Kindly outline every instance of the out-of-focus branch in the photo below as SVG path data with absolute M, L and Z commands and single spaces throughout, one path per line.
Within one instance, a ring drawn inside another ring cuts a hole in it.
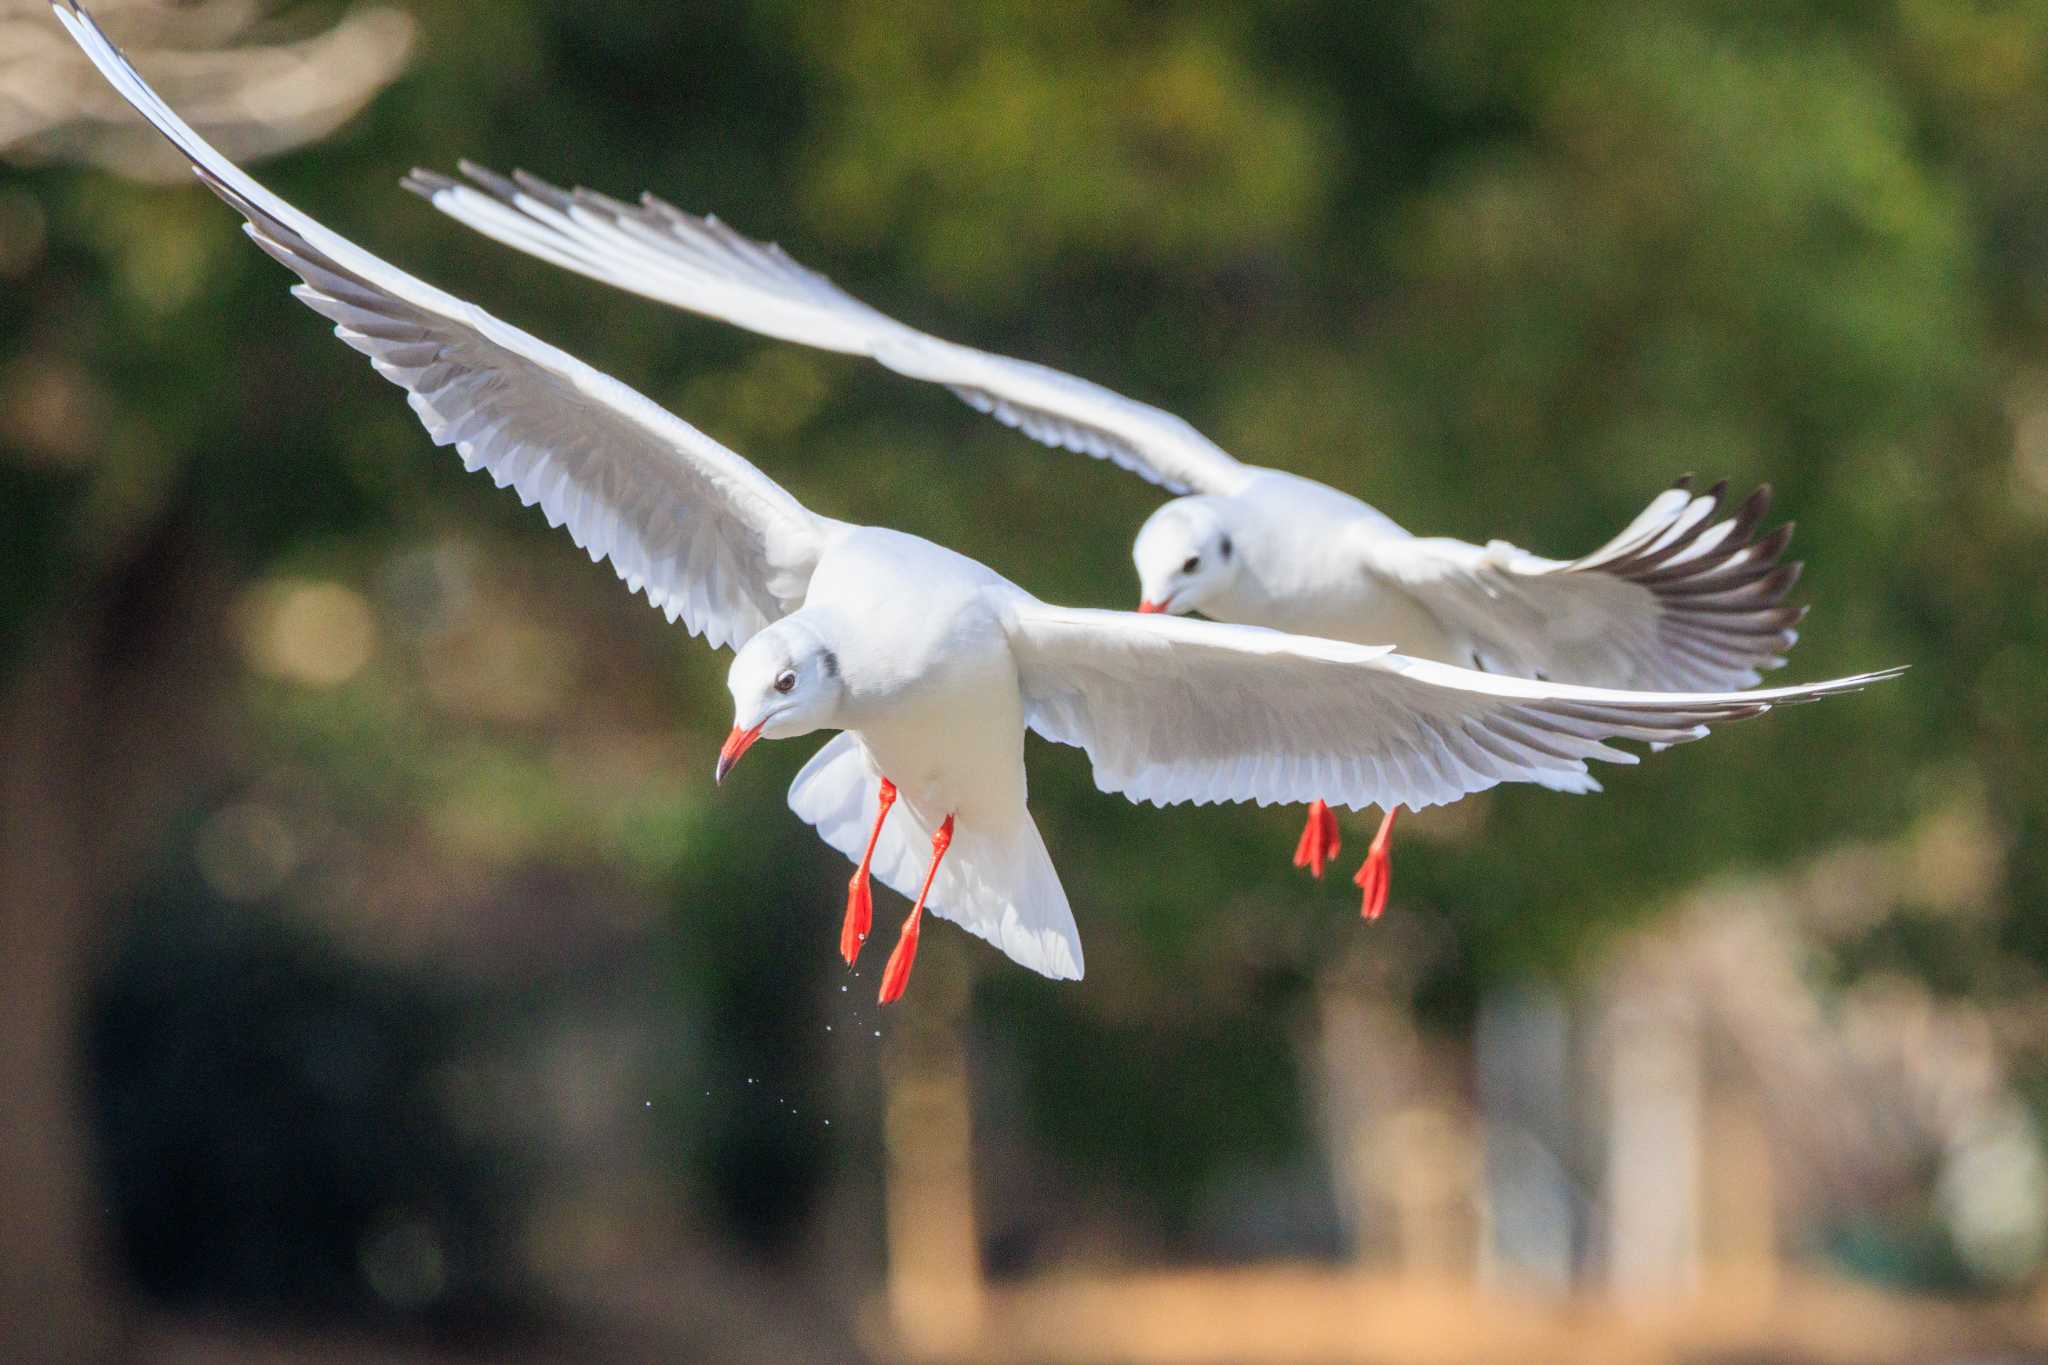
M 161 0 L 100 0 L 93 10 L 175 108 L 231 157 L 244 160 L 268 156 L 318 138 L 348 119 L 401 71 L 412 49 L 416 28 L 410 16 L 391 8 L 357 7 L 325 31 L 292 41 L 251 41 L 265 6 L 258 0 L 205 0 L 170 5 Z M 51 16 L 46 0 L 0 0 L 0 157 L 22 162 L 88 161 L 136 179 L 166 181 L 183 177 L 185 164 L 137 119 L 111 88 L 93 76 L 87 61 Z

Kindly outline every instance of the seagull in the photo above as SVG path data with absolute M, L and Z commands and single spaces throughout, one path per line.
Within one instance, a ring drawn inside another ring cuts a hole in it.
M 385 262 L 286 204 L 218 153 L 156 95 L 75 0 L 55 0 L 54 11 L 113 86 L 187 157 L 199 179 L 240 214 L 253 241 L 300 278 L 292 291 L 405 395 L 432 439 L 533 506 L 672 620 L 734 655 L 727 677 L 735 718 L 713 772 L 721 782 L 757 741 L 836 731 L 791 785 L 790 808 L 853 863 L 839 950 L 851 966 L 871 930 L 873 878 L 914 899 L 879 983 L 881 1004 L 900 998 L 911 971 L 926 909 L 989 941 L 1014 960 L 1051 978 L 1080 979 L 1084 955 L 1069 903 L 1027 806 L 1025 731 L 1085 750 L 1100 788 L 1144 803 L 1298 802 L 1317 792 L 1345 805 L 1436 805 L 1513 780 L 1578 791 L 1591 787 L 1587 760 L 1637 762 L 1610 739 L 1665 745 L 1702 737 L 1710 725 L 1860 688 L 1898 670 L 1766 691 L 1680 694 L 1598 689 L 1488 674 L 1371 646 L 1170 615 L 1059 607 L 1042 601 L 981 564 L 916 536 L 817 515 L 748 461 L 612 377 Z
M 466 182 L 418 169 L 403 182 L 447 214 L 501 242 L 595 280 L 776 338 L 871 358 L 902 375 L 943 384 L 971 406 L 1047 445 L 1105 459 L 1177 494 L 1143 524 L 1132 547 L 1143 613 L 1188 614 L 1361 644 L 1393 644 L 1406 655 L 1525 678 L 1634 690 L 1733 690 L 1758 684 L 1761 671 L 1781 667 L 1805 608 L 1784 604 L 1802 566 L 1779 562 L 1792 535 L 1789 523 L 1757 538 L 1771 495 L 1766 485 L 1720 517 L 1725 484 L 1695 494 L 1688 478 L 1664 492 L 1606 545 L 1574 560 L 1546 559 L 1498 539 L 1485 545 L 1413 534 L 1364 501 L 1300 475 L 1240 463 L 1182 419 L 1063 372 L 937 339 L 883 315 L 770 244 L 750 240 L 714 217 L 695 217 L 647 193 L 634 205 L 585 189 L 566 191 L 521 171 L 508 178 L 464 160 Z M 1293 858 L 1317 878 L 1341 849 L 1337 821 L 1325 799 L 1316 797 Z M 1387 848 L 1397 807 L 1389 804 L 1356 881 L 1366 919 L 1378 917 L 1388 890 Z

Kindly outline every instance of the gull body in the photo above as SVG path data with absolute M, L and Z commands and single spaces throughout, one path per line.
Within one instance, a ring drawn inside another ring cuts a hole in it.
M 930 840 L 951 818 L 955 824 L 931 896 L 934 911 L 959 920 L 1018 960 L 1055 977 L 1079 978 L 1084 962 L 1070 907 L 1028 811 L 1024 745 L 1027 706 L 1007 624 L 1035 600 L 986 566 L 921 538 L 882 528 L 841 525 L 830 534 L 801 607 L 746 642 L 729 672 L 737 731 L 791 739 L 824 727 L 841 731 L 791 784 L 790 805 L 833 847 L 858 864 L 873 826 L 884 773 L 896 794 L 896 811 L 884 825 L 871 862 L 874 875 L 909 897 L 917 894 Z M 832 701 L 830 708 L 783 719 L 773 680 L 809 658 Z
M 956 815 L 962 830 L 1010 830 L 1027 821 L 1024 757 L 1025 703 L 1003 620 L 1024 593 L 980 563 L 920 538 L 883 528 L 857 527 L 844 531 L 821 558 L 804 605 L 786 623 L 811 626 L 834 643 L 846 684 L 845 701 L 832 723 L 852 733 L 870 769 L 890 776 L 919 829 L 933 832 L 948 814 Z
M 432 439 L 540 510 L 675 622 L 737 652 L 727 675 L 735 722 L 717 764 L 721 779 L 756 740 L 837 731 L 791 784 L 790 808 L 857 864 L 840 945 L 850 962 L 866 936 L 869 875 L 917 899 L 883 977 L 884 1002 L 903 989 L 926 905 L 1048 977 L 1079 978 L 1084 960 L 1071 909 L 1027 807 L 1023 731 L 1086 750 L 1100 788 L 1147 802 L 1302 801 L 1321 794 L 1343 805 L 1436 805 L 1511 780 L 1585 791 L 1589 760 L 1636 762 L 1612 738 L 1664 745 L 1702 737 L 1708 725 L 1858 688 L 1886 673 L 1756 693 L 1662 694 L 1579 687 L 1488 675 L 1367 646 L 1166 615 L 1065 608 L 1045 603 L 981 564 L 914 536 L 818 516 L 746 460 L 614 379 L 372 255 L 273 196 L 199 137 L 142 80 L 75 0 L 57 0 L 55 12 L 112 85 L 188 157 L 201 180 L 245 218 L 249 237 L 302 279 L 292 291 L 405 395 Z

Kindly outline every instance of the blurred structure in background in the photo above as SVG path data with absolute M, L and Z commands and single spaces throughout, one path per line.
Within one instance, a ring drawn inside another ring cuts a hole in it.
M 93 8 L 190 122 L 237 160 L 258 160 L 316 140 L 343 123 L 401 72 L 411 51 L 416 26 L 404 11 L 389 7 L 356 7 L 319 32 L 287 13 L 281 26 L 257 0 L 111 0 Z M 41 0 L 0 0 L 0 157 L 27 165 L 59 160 L 87 161 L 127 176 L 154 181 L 183 180 L 189 171 L 93 72 L 66 34 L 51 26 L 49 6 Z
M 163 833 L 153 818 L 125 823 L 102 803 L 157 803 L 151 784 L 192 779 L 192 689 L 156 687 L 145 675 L 153 667 L 204 670 L 205 636 L 166 622 L 180 638 L 166 643 L 119 601 L 99 620 L 75 620 L 22 662 L 33 680 L 9 690 L 1 764 L 0 897 L 9 955 L 41 964 L 8 1005 L 10 1120 L 0 1138 L 10 1227 L 0 1259 L 1 1348 L 13 1359 L 56 1359 L 108 1349 L 120 1334 L 92 1305 L 103 1255 L 78 1154 L 60 1135 L 81 1120 L 80 1097 L 65 1076 L 75 1068 L 79 977 L 94 946 L 93 911 L 130 872 L 125 863 Z M 241 157 L 262 158 L 320 138 L 357 112 L 403 70 L 415 37 L 413 19 L 392 7 L 358 7 L 323 29 L 278 26 L 255 0 L 108 0 L 97 8 L 189 117 Z M 0 160 L 26 165 L 84 161 L 142 181 L 184 181 L 189 173 L 92 70 L 40 0 L 0 0 Z M 36 463 L 84 456 L 93 437 L 91 386 L 67 367 L 43 367 L 30 358 L 9 368 L 1 423 Z M 167 610 L 208 616 L 208 598 L 181 555 L 147 547 L 134 559 L 116 546 L 108 586 L 156 595 Z M 19 290 L 47 248 L 47 223 L 36 198 L 0 186 L 0 290 Z M 86 699 L 118 677 L 140 692 L 116 703 L 126 727 L 105 728 Z M 105 660 L 139 630 L 139 675 Z M 120 746 L 120 761 L 86 758 L 99 742 Z M 35 556 L 51 548 L 16 541 L 12 552 Z
M 838 1360 L 1923 1363 L 2048 1356 L 2048 133 L 2048 12 L 1995 0 L 1566 3 L 924 5 L 421 0 L 398 7 L 104 4 L 97 12 L 177 104 L 241 156 L 333 130 L 260 174 L 323 222 L 620 375 L 761 463 L 817 509 L 951 542 L 1057 601 L 1129 604 L 1127 544 L 1156 497 L 1119 472 L 1050 453 L 913 384 L 636 303 L 479 241 L 397 189 L 403 172 L 471 156 L 626 195 L 645 188 L 774 240 L 892 314 L 1163 403 L 1247 458 L 1351 487 L 1404 522 L 1574 553 L 1685 471 L 1776 485 L 1814 605 L 1793 674 L 1912 662 L 1905 681 L 1605 773 L 1601 800 L 1504 791 L 1414 817 L 1385 919 L 1361 925 L 1353 888 L 1286 867 L 1299 811 L 1138 809 L 1096 793 L 1080 755 L 1033 742 L 1033 800 L 1089 943 L 1085 983 L 1039 981 L 950 929 L 926 936 L 916 992 L 885 1014 L 834 953 L 846 868 L 782 806 L 804 746 L 761 755 L 714 793 L 725 660 L 671 629 L 531 514 L 430 446 L 400 398 L 285 293 L 286 279 L 197 186 L 146 184 L 150 140 L 87 75 L 38 0 L 0 4 L 0 900 L 0 1362 L 208 1365 Z

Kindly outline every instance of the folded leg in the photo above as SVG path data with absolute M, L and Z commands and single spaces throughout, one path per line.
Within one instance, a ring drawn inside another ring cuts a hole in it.
M 939 866 L 951 841 L 954 828 L 954 817 L 949 814 L 932 838 L 932 860 L 913 908 L 903 926 L 899 940 L 885 967 L 879 994 L 879 1003 L 886 1005 L 900 998 L 905 988 L 915 957 L 924 907 Z
M 885 821 L 897 795 L 894 785 L 883 777 L 879 790 L 878 811 L 873 829 L 858 867 L 849 884 L 847 909 L 842 928 L 841 955 L 849 966 L 853 966 L 871 929 L 872 901 L 870 878 L 871 863 Z

